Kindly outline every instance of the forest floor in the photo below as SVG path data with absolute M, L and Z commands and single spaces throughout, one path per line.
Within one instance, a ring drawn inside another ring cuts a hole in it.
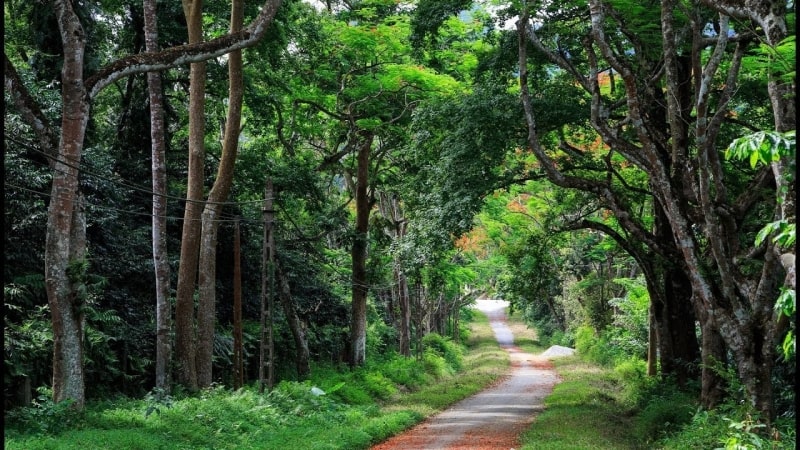
M 498 342 L 509 354 L 511 361 L 511 371 L 491 387 L 458 403 L 412 428 L 373 447 L 372 450 L 487 450 L 519 448 L 519 435 L 529 427 L 538 412 L 544 410 L 544 401 L 559 380 L 552 363 L 547 356 L 527 353 L 514 345 L 513 331 L 506 324 L 506 302 L 491 300 L 478 300 L 477 308 L 488 316 Z

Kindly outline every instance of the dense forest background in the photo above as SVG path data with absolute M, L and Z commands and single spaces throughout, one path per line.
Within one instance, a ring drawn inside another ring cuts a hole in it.
M 434 332 L 457 340 L 461 310 L 479 295 L 506 299 L 536 327 L 544 343 L 568 345 L 595 340 L 608 345 L 607 358 L 637 359 L 651 375 L 696 389 L 702 406 L 713 409 L 739 385 L 744 399 L 767 422 L 794 413 L 795 357 L 795 79 L 794 2 L 665 1 L 474 2 L 462 0 L 401 2 L 392 0 L 227 2 L 190 0 L 175 2 L 80 1 L 4 2 L 5 130 L 4 398 L 6 410 L 29 404 L 38 391 L 82 407 L 86 401 L 115 395 L 142 396 L 156 389 L 191 392 L 217 384 L 234 387 L 306 378 L 312 365 L 356 366 L 391 353 L 411 357 L 423 351 L 422 337 Z

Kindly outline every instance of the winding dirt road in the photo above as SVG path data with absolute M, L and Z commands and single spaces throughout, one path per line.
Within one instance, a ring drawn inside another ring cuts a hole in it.
M 543 409 L 543 401 L 559 380 L 550 361 L 545 357 L 523 352 L 515 346 L 512 331 L 506 324 L 506 302 L 494 300 L 477 300 L 477 308 L 489 317 L 491 326 L 499 343 L 510 355 L 512 368 L 509 374 L 498 384 L 458 403 L 407 431 L 373 447 L 372 450 L 486 450 L 519 448 L 518 436 L 533 420 L 536 414 Z

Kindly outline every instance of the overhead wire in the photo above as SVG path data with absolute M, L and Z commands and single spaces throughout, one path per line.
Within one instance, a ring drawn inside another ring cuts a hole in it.
M 153 197 L 157 196 L 169 200 L 189 203 L 193 202 L 205 205 L 242 206 L 264 203 L 265 199 L 242 201 L 211 202 L 203 200 L 188 199 L 168 194 L 156 193 L 151 189 L 142 187 L 122 179 L 115 179 L 92 170 L 88 163 L 82 159 L 76 163 L 70 162 L 45 152 L 38 148 L 17 140 L 12 137 L 6 136 L 7 139 L 49 159 L 77 171 L 81 174 L 111 183 L 116 186 Z M 221 223 L 249 223 L 255 225 L 263 224 L 262 220 L 252 219 L 236 215 L 224 211 L 213 221 Z M 115 207 L 91 203 L 91 207 L 127 215 L 145 217 L 154 217 L 152 212 L 128 210 Z M 17 185 L 4 180 L 4 185 L 19 190 L 50 199 L 53 194 Z M 306 255 L 323 265 L 332 268 L 337 267 L 332 261 L 327 261 L 316 252 L 306 252 Z M 384 289 L 394 287 L 399 283 L 371 284 L 361 287 L 368 287 L 374 289 Z M 301 236 L 302 232 L 286 210 L 277 205 L 288 217 L 289 222 Z M 170 221 L 185 221 L 185 217 L 173 216 L 160 216 Z M 66 175 L 66 171 L 55 167 L 49 167 L 49 169 Z M 352 279 L 345 280 L 345 277 L 336 276 L 339 280 L 352 283 Z M 42 164 L 30 158 L 26 158 L 30 161 Z M 202 218 L 190 220 L 202 221 Z
M 112 183 L 120 187 L 143 193 L 152 196 L 158 196 L 165 199 L 193 203 L 217 205 L 235 205 L 240 206 L 249 204 L 262 203 L 264 199 L 245 201 L 239 201 L 213 202 L 205 200 L 198 200 L 166 194 L 158 193 L 154 192 L 151 188 L 145 188 L 129 182 L 125 180 L 115 179 L 95 172 L 86 168 L 89 164 L 82 160 L 76 163 L 68 162 L 58 157 L 45 152 L 38 148 L 30 146 L 7 136 L 5 138 L 24 146 L 28 149 L 41 155 L 57 163 L 60 163 L 68 167 L 79 171 L 79 173 Z M 53 168 L 51 169 L 62 173 L 66 173 L 65 171 Z

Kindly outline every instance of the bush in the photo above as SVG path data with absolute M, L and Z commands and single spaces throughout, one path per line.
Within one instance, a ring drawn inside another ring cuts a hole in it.
M 772 429 L 767 429 L 758 419 L 757 415 L 747 407 L 739 404 L 728 402 L 711 411 L 698 410 L 691 419 L 688 424 L 678 431 L 662 437 L 658 447 L 666 449 L 703 448 L 710 448 L 730 450 L 753 449 L 787 450 L 796 448 L 796 423 L 792 420 L 781 419 L 777 421 Z
M 661 394 L 657 394 L 648 398 L 643 408 L 636 418 L 635 433 L 640 440 L 649 444 L 654 442 L 669 433 L 673 433 L 692 421 L 692 416 L 697 407 L 697 402 L 692 394 L 679 391 L 675 388 Z M 705 446 L 696 447 L 692 446 L 686 448 L 714 448 Z
M 385 363 L 382 368 L 382 373 L 395 383 L 410 389 L 423 385 L 426 381 L 426 373 L 423 366 L 415 359 L 402 357 L 399 356 Z
M 371 394 L 383 400 L 387 399 L 399 392 L 390 379 L 386 378 L 382 373 L 373 371 L 371 372 L 366 372 L 363 377 L 366 390 Z
M 48 388 L 42 387 L 37 390 L 41 394 L 31 402 L 31 406 L 20 407 L 10 411 L 6 415 L 7 423 L 10 427 L 29 432 L 34 429 L 38 433 L 48 435 L 56 435 L 73 427 L 82 418 L 82 412 L 72 408 L 73 401 L 69 399 L 57 403 L 52 400 L 52 393 Z
M 433 376 L 434 378 L 439 379 L 443 377 L 449 373 L 447 363 L 444 358 L 431 349 L 425 349 L 423 356 L 423 362 L 426 372 Z
M 422 342 L 426 352 L 430 350 L 441 356 L 453 371 L 457 371 L 461 370 L 463 362 L 463 351 L 458 345 L 436 333 L 431 333 L 423 337 Z
M 620 403 L 632 408 L 639 406 L 643 400 L 646 400 L 645 395 L 649 386 L 655 382 L 654 378 L 647 377 L 647 362 L 637 358 L 629 358 L 617 364 L 613 370 L 623 387 L 622 396 Z

